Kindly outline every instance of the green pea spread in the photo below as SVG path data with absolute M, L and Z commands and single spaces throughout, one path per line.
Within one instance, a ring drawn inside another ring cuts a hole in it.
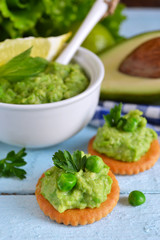
M 99 128 L 95 139 L 93 143 L 93 148 L 98 152 L 104 154 L 109 157 L 119 160 L 127 162 L 135 162 L 139 160 L 149 149 L 152 141 L 157 138 L 157 135 L 155 131 L 151 129 L 146 127 L 147 120 L 143 117 L 141 117 L 142 113 L 141 111 L 137 110 L 133 110 L 124 116 L 125 119 L 134 119 L 139 123 L 134 131 L 124 131 L 114 126 L 114 127 L 110 126 L 106 121 L 103 127 Z
M 112 180 L 108 175 L 109 167 L 104 164 L 104 165 L 99 173 L 90 172 L 86 168 L 85 171 L 81 170 L 75 173 L 76 179 L 77 177 L 77 182 L 73 189 L 67 192 L 63 192 L 58 188 L 57 181 L 61 174 L 65 171 L 55 166 L 50 169 L 46 172 L 45 177 L 41 181 L 42 185 L 41 186 L 41 193 L 54 207 L 56 209 L 61 213 L 68 209 L 74 209 L 76 208 L 83 209 L 87 207 L 92 208 L 99 207 L 101 203 L 107 199 L 107 194 L 109 194 L 111 190 Z
M 79 94 L 87 88 L 89 84 L 89 80 L 85 75 L 80 67 L 76 64 L 62 65 L 55 62 L 51 62 L 45 71 L 34 77 L 15 82 L 11 82 L 6 79 L 0 78 L 0 102 L 18 104 L 38 104 L 49 103 L 59 101 L 70 98 Z

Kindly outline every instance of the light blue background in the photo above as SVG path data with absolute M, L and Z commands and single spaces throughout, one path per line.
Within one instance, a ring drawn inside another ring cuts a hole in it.
M 55 151 L 59 149 L 66 149 L 72 152 L 77 149 L 87 151 L 87 145 L 90 138 L 96 134 L 96 129 L 88 126 L 75 136 L 59 145 L 44 149 L 31 150 L 27 148 L 27 154 L 26 158 L 27 164 L 25 168 L 27 172 L 27 178 L 22 181 L 15 179 L 0 178 L 0 194 L 7 193 L 10 195 L 0 195 L 0 240 L 6 240 L 10 239 L 19 240 L 46 239 L 77 240 L 85 239 L 90 240 L 106 239 L 113 240 L 140 240 L 144 239 L 151 240 L 160 240 L 160 181 L 159 175 L 160 171 L 160 162 L 158 161 L 152 169 L 134 176 L 117 176 L 120 187 L 120 199 L 117 205 L 111 214 L 101 220 L 90 225 L 74 227 L 55 223 L 43 214 L 39 208 L 34 195 L 35 187 L 37 180 L 45 170 L 52 166 L 52 156 Z M 142 32 L 153 30 L 158 30 L 160 26 L 160 9 L 127 9 L 125 12 L 128 18 L 122 26 L 121 33 L 125 36 L 129 37 Z M 136 189 L 143 191 L 146 196 L 146 203 L 138 207 L 133 207 L 129 205 L 127 199 L 129 192 Z M 18 151 L 19 148 L 0 143 L 0 149 L 1 159 L 8 151 L 13 150 Z

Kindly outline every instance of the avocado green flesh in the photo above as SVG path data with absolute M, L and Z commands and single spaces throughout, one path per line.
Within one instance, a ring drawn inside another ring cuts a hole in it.
M 83 209 L 87 207 L 92 208 L 99 207 L 101 203 L 107 199 L 107 194 L 109 194 L 111 190 L 112 180 L 108 175 L 109 167 L 104 164 L 104 166 L 99 173 L 95 173 L 91 172 L 86 169 L 85 172 L 81 170 L 74 175 L 77 177 L 77 182 L 74 188 L 68 192 L 64 192 L 59 189 L 57 185 L 57 180 L 64 171 L 56 167 L 53 167 L 47 171 L 47 173 L 43 179 L 42 177 L 41 184 L 42 182 L 41 189 L 41 194 L 52 204 L 55 209 L 61 213 L 68 209 L 74 209 L 76 208 Z
M 111 93 L 107 93 L 102 90 L 100 98 L 102 99 L 100 100 L 104 100 L 108 99 L 106 100 L 121 101 L 131 103 L 139 103 L 148 104 L 159 105 L 160 103 L 160 94 L 148 95 L 150 94 L 144 95 L 139 95 L 133 94 L 135 95 L 123 94 L 118 94 L 116 93 L 115 95 Z
M 106 74 L 101 86 L 101 98 L 106 99 L 124 101 L 132 102 L 149 103 L 153 103 L 157 104 L 160 103 L 160 78 L 146 78 L 130 76 L 126 74 L 122 73 L 118 70 L 121 63 L 132 51 L 146 41 L 160 36 L 160 30 L 155 32 L 151 32 L 139 35 L 129 39 L 112 48 L 105 53 L 101 55 L 101 59 L 104 63 Z
M 95 139 L 93 143 L 93 147 L 96 151 L 114 159 L 126 162 L 135 162 L 139 160 L 149 149 L 152 141 L 157 138 L 157 135 L 155 131 L 146 127 L 146 123 L 147 123 L 146 119 L 140 116 L 142 112 L 138 110 L 133 110 L 128 113 L 123 117 L 127 117 L 131 115 L 137 119 L 139 119 L 139 123 L 137 129 L 136 129 L 132 132 L 126 132 L 122 130 L 117 129 L 116 127 L 112 127 L 106 122 L 102 128 L 99 128 Z

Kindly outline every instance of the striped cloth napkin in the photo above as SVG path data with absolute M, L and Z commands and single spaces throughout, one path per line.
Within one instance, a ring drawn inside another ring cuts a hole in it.
M 147 120 L 150 128 L 153 128 L 157 133 L 159 137 L 160 135 L 160 106 L 149 105 L 133 104 L 128 103 L 124 103 L 122 107 L 122 115 L 126 114 L 127 113 L 131 110 L 139 109 L 139 110 L 143 112 L 143 115 Z M 98 127 L 103 126 L 104 122 L 103 115 L 105 115 L 109 113 L 111 108 L 112 108 L 116 105 L 120 103 L 119 102 L 107 101 L 100 101 L 98 107 L 97 105 L 96 111 L 90 123 L 91 126 Z

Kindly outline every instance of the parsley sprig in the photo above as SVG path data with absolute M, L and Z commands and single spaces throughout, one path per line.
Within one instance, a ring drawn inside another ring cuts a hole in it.
M 110 127 L 115 127 L 120 130 L 127 132 L 133 132 L 138 126 L 141 120 L 139 116 L 127 115 L 123 117 L 121 117 L 122 103 L 118 104 L 120 105 L 116 105 L 110 110 L 110 114 L 105 115 L 103 116 L 105 121 L 106 122 L 107 122 Z
M 60 150 L 54 154 L 52 159 L 56 167 L 60 168 L 69 173 L 74 173 L 80 171 L 81 169 L 84 170 L 86 161 L 87 160 L 87 156 L 82 154 L 84 153 L 78 150 L 74 151 L 74 153 L 72 155 L 67 151 L 66 150 L 63 152 Z
M 0 160 L 0 177 L 11 177 L 15 176 L 21 179 L 27 178 L 26 177 L 26 172 L 25 170 L 20 168 L 21 167 L 25 165 L 26 165 L 26 161 L 22 158 L 25 156 L 26 156 L 25 148 L 23 148 L 17 153 L 14 152 L 16 151 L 10 151 L 4 159 Z
M 119 121 L 121 117 L 122 103 L 118 104 L 120 105 L 115 105 L 114 108 L 113 107 L 110 111 L 110 114 L 105 115 L 103 116 L 105 121 L 108 122 L 111 127 L 117 126 L 118 122 Z

